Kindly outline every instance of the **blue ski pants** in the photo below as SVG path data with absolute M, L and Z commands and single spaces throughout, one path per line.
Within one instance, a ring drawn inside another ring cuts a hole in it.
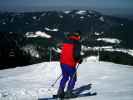
M 60 82 L 60 84 L 59 89 L 63 91 L 64 91 L 64 89 L 66 85 L 66 84 L 68 80 L 68 83 L 67 90 L 71 90 L 69 91 L 73 90 L 73 89 L 75 85 L 76 79 L 77 81 L 76 68 L 71 68 L 69 65 L 65 64 L 61 64 L 62 76 L 63 76 Z

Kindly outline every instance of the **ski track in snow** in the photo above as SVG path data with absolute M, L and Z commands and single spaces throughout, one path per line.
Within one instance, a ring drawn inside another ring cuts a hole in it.
M 60 66 L 59 62 L 43 62 L 45 63 L 36 64 L 28 66 L 23 67 L 19 67 L 11 69 L 1 70 L 0 73 L 0 100 L 38 100 L 38 98 L 49 97 L 56 93 L 57 89 L 58 89 L 59 81 L 56 84 L 53 88 L 50 88 L 50 86 L 57 78 L 60 74 L 61 73 L 60 69 L 59 65 Z M 85 62 L 79 66 L 78 73 L 77 72 L 78 78 L 78 80 L 76 84 L 75 88 L 86 85 L 90 83 L 92 83 L 92 87 L 90 91 L 95 92 L 99 93 L 95 96 L 76 98 L 74 100 L 125 100 L 133 100 L 133 82 L 132 78 L 133 74 L 133 67 L 131 66 L 126 65 L 122 65 L 106 62 L 99 62 L 95 60 L 94 61 L 94 57 L 93 60 Z M 50 89 L 50 91 L 47 90 Z

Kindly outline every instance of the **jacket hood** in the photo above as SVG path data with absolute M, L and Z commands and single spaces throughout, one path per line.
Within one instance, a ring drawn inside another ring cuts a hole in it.
M 81 37 L 79 36 L 69 36 L 68 39 L 73 40 L 78 40 L 76 41 L 80 40 Z

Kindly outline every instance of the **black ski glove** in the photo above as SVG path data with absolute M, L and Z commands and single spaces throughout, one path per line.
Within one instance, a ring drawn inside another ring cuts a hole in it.
M 80 65 L 83 61 L 83 59 L 80 59 L 79 62 Z

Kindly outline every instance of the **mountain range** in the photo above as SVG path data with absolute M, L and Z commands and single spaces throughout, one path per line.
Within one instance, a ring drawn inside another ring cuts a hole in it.
M 58 60 L 59 56 L 58 50 L 60 49 L 59 44 L 64 40 L 66 35 L 69 33 L 76 31 L 81 31 L 82 41 L 82 48 L 83 54 L 88 55 L 86 56 L 93 55 L 98 55 L 101 60 L 105 60 L 110 61 L 121 63 L 125 61 L 125 64 L 132 64 L 131 62 L 132 56 L 132 52 L 133 44 L 132 46 L 133 21 L 128 19 L 105 15 L 99 12 L 91 10 L 70 10 L 66 11 L 53 11 L 31 12 L 0 12 L 0 49 L 1 47 L 0 53 L 0 57 L 1 61 L 0 64 L 1 66 L 6 63 L 8 65 L 7 66 L 16 64 L 14 66 L 27 64 L 35 63 L 43 61 L 52 60 Z M 119 61 L 115 60 L 119 58 L 123 58 Z M 112 54 L 116 56 L 112 59 Z M 110 52 L 109 54 L 104 52 Z M 52 52 L 52 57 L 50 56 L 51 54 Z M 124 52 L 124 56 L 120 57 L 122 56 Z

